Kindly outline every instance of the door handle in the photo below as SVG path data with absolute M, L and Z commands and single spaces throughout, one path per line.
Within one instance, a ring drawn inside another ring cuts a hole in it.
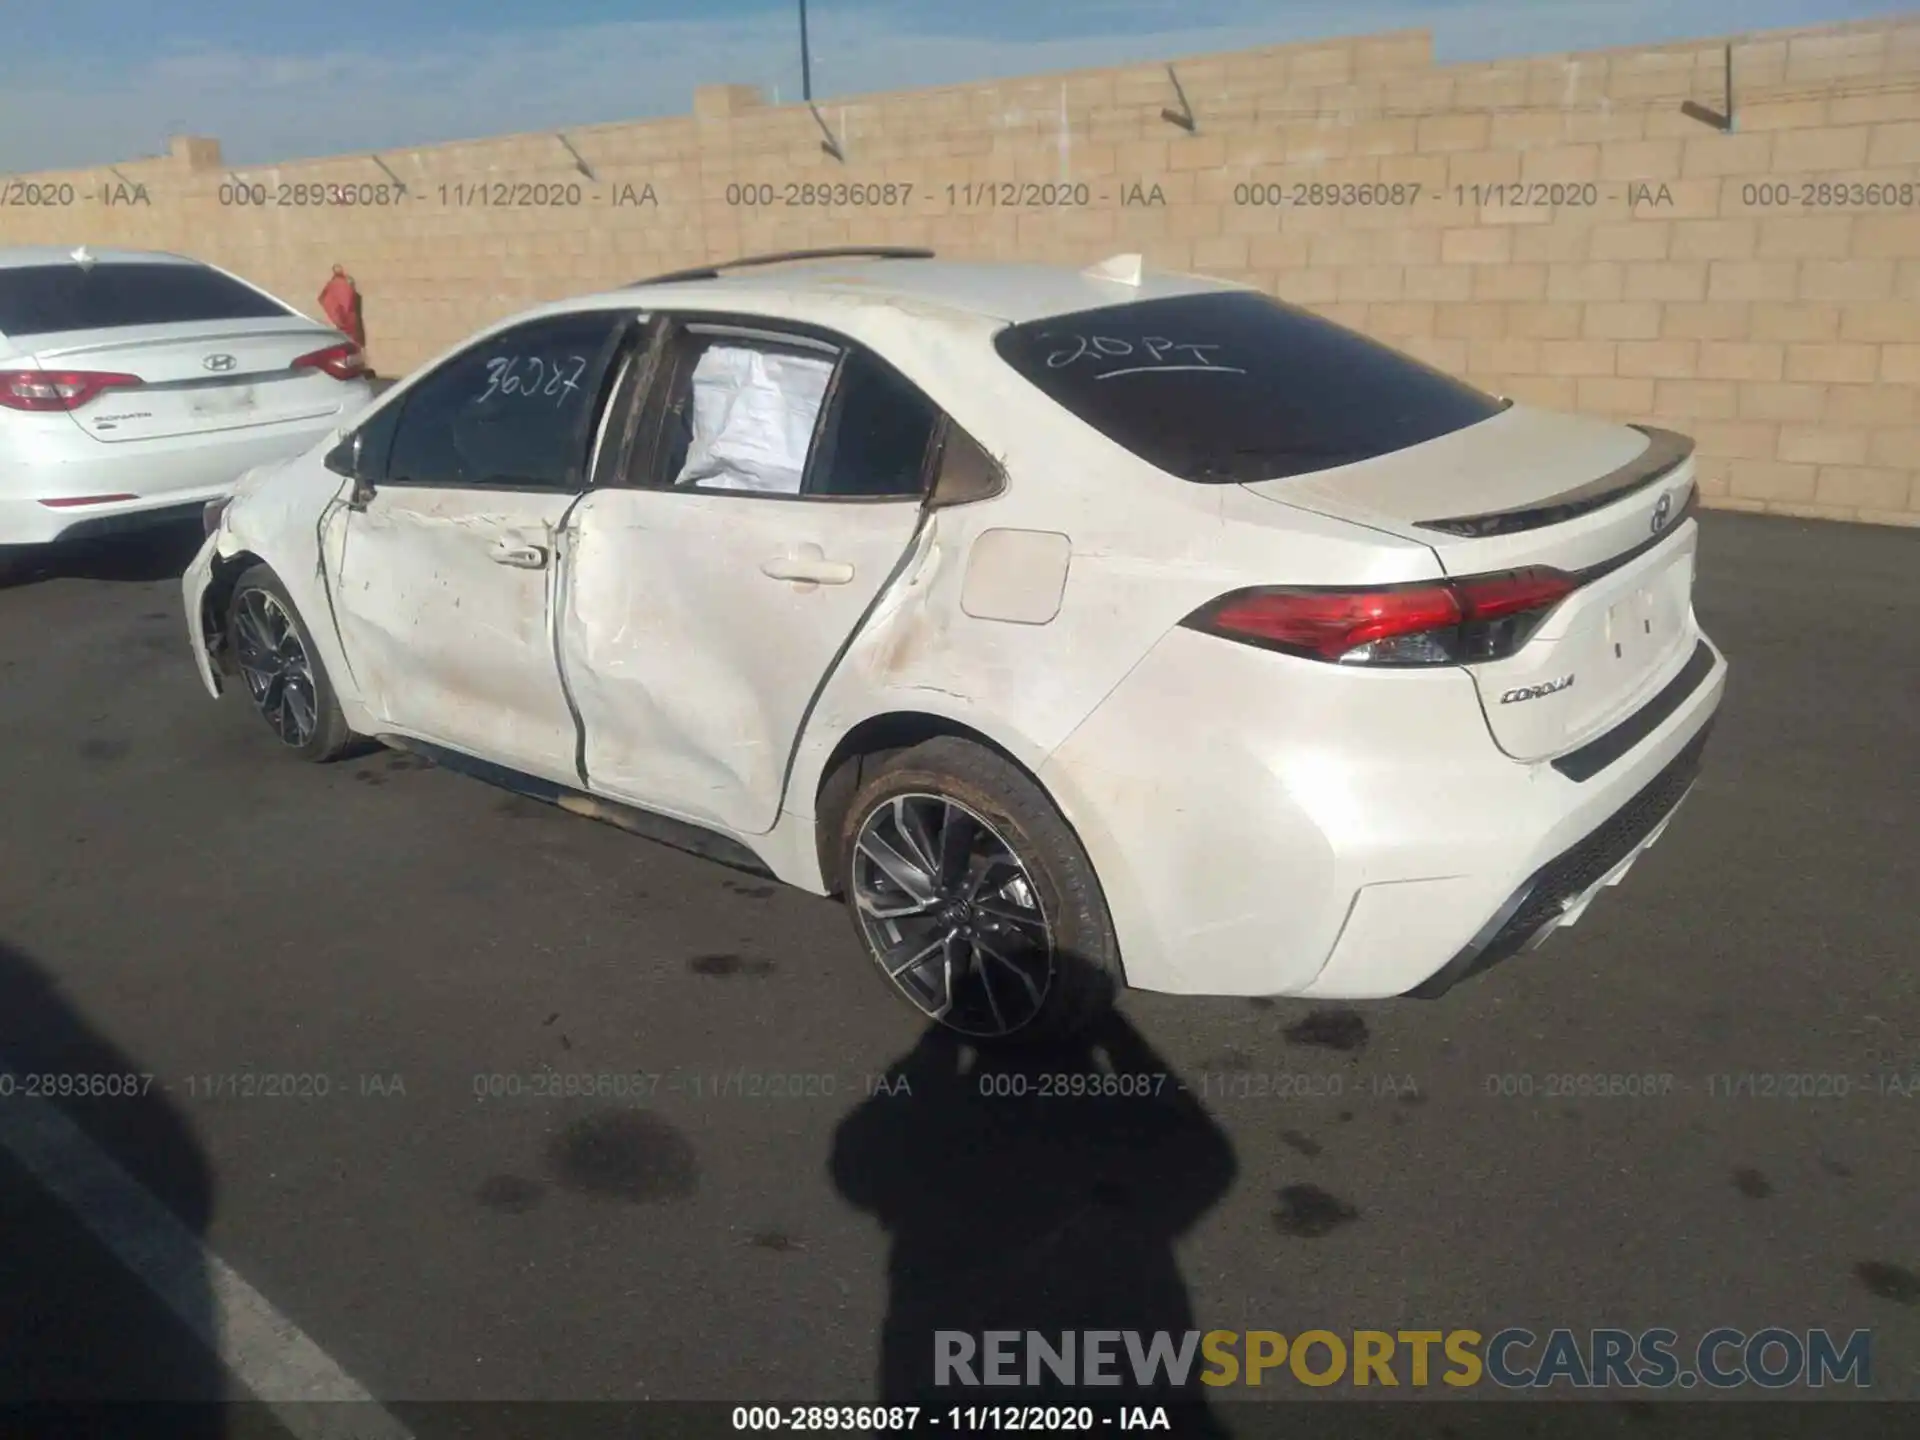
M 490 553 L 490 557 L 495 563 L 525 569 L 540 569 L 546 566 L 549 552 L 543 547 L 528 545 L 513 545 L 501 542 Z
M 850 583 L 855 577 L 855 567 L 851 564 L 814 557 L 794 557 L 790 556 L 766 560 L 761 567 L 762 573 L 774 579 L 806 583 L 839 585 Z

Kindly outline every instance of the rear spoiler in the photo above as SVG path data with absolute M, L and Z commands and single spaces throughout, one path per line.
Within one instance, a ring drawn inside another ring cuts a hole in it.
M 1480 538 L 1521 532 L 1557 524 L 1603 507 L 1669 476 L 1692 455 L 1696 444 L 1691 437 L 1663 429 L 1636 425 L 1631 427 L 1648 437 L 1649 445 L 1634 460 L 1601 477 L 1517 509 L 1418 521 L 1417 526 L 1458 536 Z

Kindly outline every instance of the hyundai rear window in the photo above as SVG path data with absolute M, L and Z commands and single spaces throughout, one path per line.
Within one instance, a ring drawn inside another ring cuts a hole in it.
M 0 334 L 17 337 L 57 332 L 153 325 L 288 317 L 295 312 L 223 274 L 194 264 L 102 262 L 86 268 L 73 263 L 0 269 Z
M 1481 422 L 1505 410 L 1507 403 L 1353 331 L 1261 294 L 1235 291 L 1173 297 L 1088 311 L 1009 327 L 995 338 L 999 353 L 1015 370 L 1067 410 L 1134 454 L 1179 478 L 1200 483 L 1245 483 L 1317 472 L 1394 453 Z

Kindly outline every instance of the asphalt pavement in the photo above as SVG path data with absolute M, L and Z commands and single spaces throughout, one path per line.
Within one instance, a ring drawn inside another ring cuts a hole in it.
M 1654 850 L 1573 929 L 1439 1001 L 1324 1005 L 1128 995 L 1107 1053 L 1172 1079 L 1162 1105 L 981 1097 L 990 1073 L 937 1045 L 865 968 L 841 908 L 384 751 L 322 768 L 290 762 L 240 698 L 208 699 L 189 659 L 176 580 L 195 535 L 91 547 L 0 591 L 0 1051 L 18 1074 L 147 1076 L 134 1095 L 56 1099 L 59 1109 L 219 1262 L 205 1277 L 168 1272 L 169 1305 L 88 1227 L 53 1179 L 0 1145 L 0 1396 L 221 1398 L 250 1388 L 194 1341 L 196 1304 L 231 1315 L 234 1283 L 379 1401 L 875 1399 L 911 1387 L 929 1328 L 1357 1329 L 1872 1328 L 1874 1395 L 1920 1400 L 1920 843 L 1920 532 L 1713 513 L 1705 517 L 1697 609 L 1734 670 L 1701 783 Z M 1071 1055 L 1034 1063 L 1016 1082 L 1085 1064 Z

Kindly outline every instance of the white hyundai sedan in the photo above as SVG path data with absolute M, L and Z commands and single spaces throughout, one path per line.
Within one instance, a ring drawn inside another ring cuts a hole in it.
M 766 256 L 550 306 L 499 324 L 424 367 L 312 453 L 243 481 L 183 582 L 192 649 L 211 693 L 232 674 L 289 751 L 324 761 L 365 737 L 846 902 L 872 965 L 921 1013 L 977 1040 L 1059 1034 L 1086 1018 L 1113 983 L 1193 995 L 1429 997 L 1571 922 L 1657 838 L 1692 785 L 1728 667 L 1695 621 L 1693 445 L 1683 436 L 1509 404 L 1263 293 L 1114 259 L 1088 269 L 941 262 L 917 251 Z
M 192 518 L 252 466 L 298 455 L 372 397 L 361 353 L 346 337 L 224 270 L 175 254 L 89 248 L 69 250 L 47 247 L 0 248 L 0 565 L 57 542 Z

